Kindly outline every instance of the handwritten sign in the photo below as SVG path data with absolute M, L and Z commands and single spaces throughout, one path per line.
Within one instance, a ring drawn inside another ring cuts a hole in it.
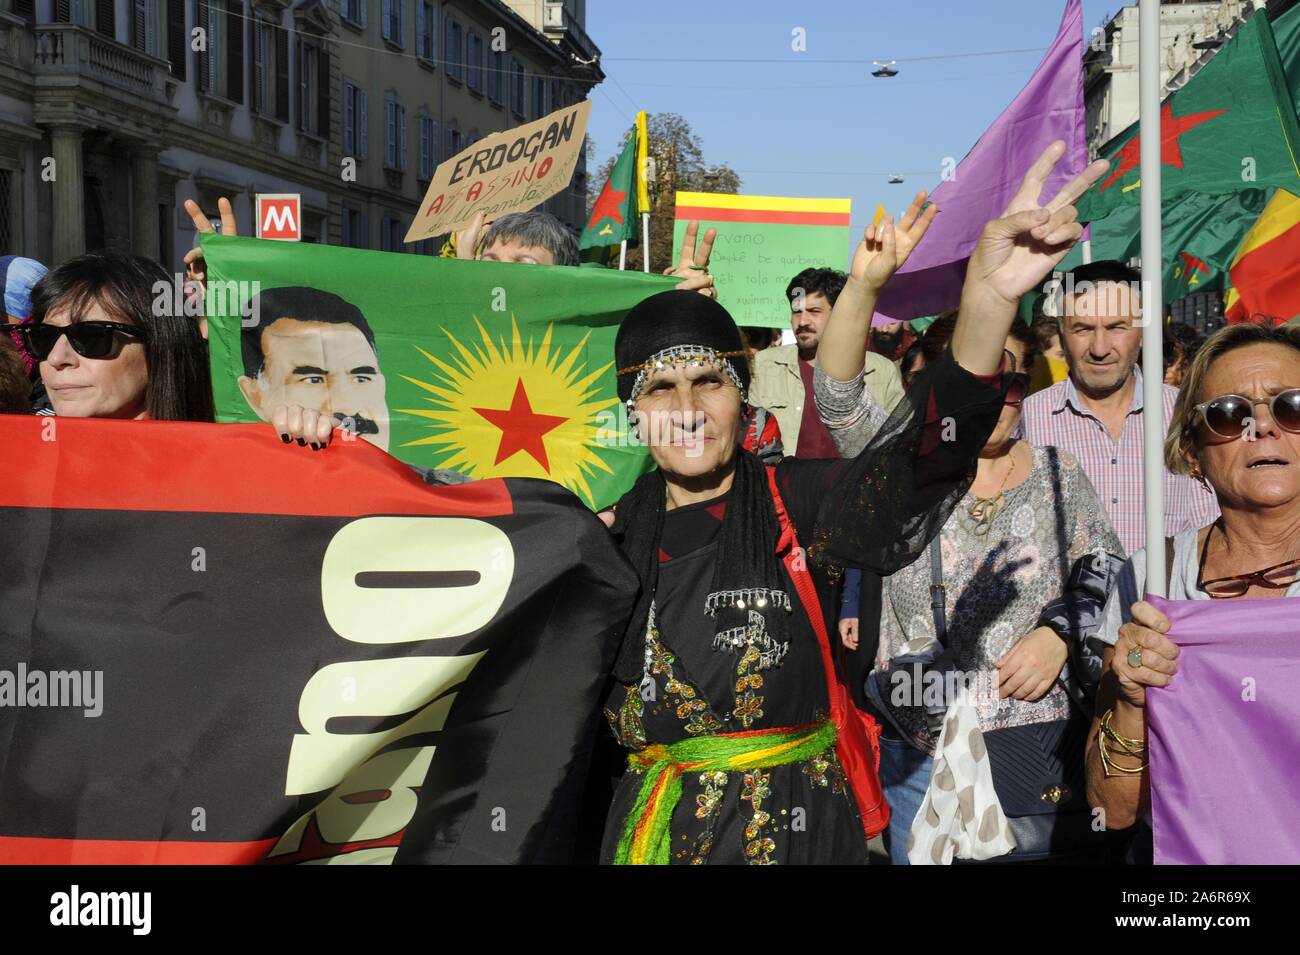
M 529 210 L 568 186 L 582 151 L 591 105 L 590 100 L 556 111 L 532 123 L 490 135 L 439 165 L 404 242 L 410 243 L 451 232 L 467 226 L 477 212 L 484 212 L 490 220 L 508 213 Z
M 848 242 L 851 200 L 680 192 L 675 197 L 674 247 L 680 247 L 688 221 L 700 220 L 701 233 L 712 225 L 718 232 L 709 265 L 719 291 L 719 301 L 725 305 L 739 326 L 788 328 L 790 307 L 784 293 L 791 278 L 808 267 L 845 268 Z

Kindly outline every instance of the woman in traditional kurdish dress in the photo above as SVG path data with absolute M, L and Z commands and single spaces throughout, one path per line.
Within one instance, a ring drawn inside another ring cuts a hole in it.
M 723 306 L 698 294 L 670 291 L 651 297 L 627 314 L 615 345 L 620 395 L 658 464 L 618 503 L 613 532 L 642 580 L 642 592 L 616 662 L 605 714 L 630 757 L 609 817 L 602 857 L 614 863 L 865 863 L 868 836 L 882 829 L 888 817 L 876 773 L 875 724 L 853 705 L 835 669 L 827 625 L 838 568 L 856 565 L 887 576 L 916 559 L 971 484 L 976 458 L 1001 413 L 1003 346 L 1020 297 L 1042 281 L 1082 233 L 1072 204 L 1107 168 L 1096 162 L 1040 207 L 1039 194 L 1065 147 L 1057 142 L 1037 160 L 1002 218 L 987 223 L 968 267 L 959 319 L 950 348 L 920 374 L 904 401 L 856 459 L 786 460 L 770 469 L 738 446 L 749 376 L 741 335 Z M 920 194 L 896 227 L 888 217 L 866 232 L 829 323 L 850 326 L 864 344 L 880 290 L 920 240 L 936 214 Z

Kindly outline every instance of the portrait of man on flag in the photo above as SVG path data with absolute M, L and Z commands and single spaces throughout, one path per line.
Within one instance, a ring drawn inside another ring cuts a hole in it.
M 266 422 L 276 408 L 293 405 L 312 408 L 341 422 L 351 421 L 352 430 L 386 451 L 389 444 L 389 411 L 373 331 L 360 309 L 335 294 L 305 287 L 285 287 L 257 293 L 250 302 L 247 319 L 240 330 L 244 374 L 239 377 L 239 388 L 251 409 Z

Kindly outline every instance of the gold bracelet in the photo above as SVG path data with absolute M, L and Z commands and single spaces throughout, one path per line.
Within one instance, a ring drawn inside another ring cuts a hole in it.
M 1107 779 L 1114 775 L 1132 775 L 1139 774 L 1148 768 L 1146 760 L 1136 767 L 1125 767 L 1118 765 L 1108 751 L 1105 735 L 1098 735 L 1098 746 L 1103 766 L 1103 774 Z
M 1113 775 L 1132 775 L 1139 774 L 1147 769 L 1148 763 L 1145 759 L 1137 767 L 1124 767 L 1117 764 L 1109 751 L 1107 740 L 1113 740 L 1123 749 L 1126 755 L 1140 759 L 1145 751 L 1145 741 L 1125 737 L 1115 731 L 1110 724 L 1114 709 L 1108 711 L 1102 716 L 1097 742 L 1105 777 L 1109 778 Z
M 1113 741 L 1131 755 L 1137 756 L 1146 751 L 1145 739 L 1132 738 L 1124 736 L 1114 729 L 1111 722 L 1114 714 L 1114 709 L 1110 708 L 1103 716 L 1100 722 L 1100 732 Z

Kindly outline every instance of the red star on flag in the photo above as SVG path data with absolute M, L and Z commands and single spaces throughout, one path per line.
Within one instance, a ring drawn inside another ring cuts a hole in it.
M 1199 125 L 1228 111 L 1225 110 L 1202 111 L 1175 118 L 1172 114 L 1172 103 L 1167 103 L 1162 107 L 1161 120 L 1161 164 L 1178 168 L 1184 168 L 1179 139 L 1182 134 Z M 1140 161 L 1140 135 L 1128 141 L 1113 158 L 1116 168 L 1100 187 L 1103 192 L 1117 179 L 1139 167 Z
M 533 412 L 522 381 L 518 379 L 511 406 L 507 409 L 495 409 L 473 408 L 475 412 L 501 430 L 502 435 L 494 463 L 499 464 L 521 450 L 528 453 L 550 474 L 549 464 L 543 440 L 543 436 L 569 419 L 565 417 L 538 414 Z
M 587 228 L 593 228 L 600 220 L 608 218 L 622 224 L 622 204 L 628 193 L 626 191 L 620 192 L 612 189 L 611 182 L 607 179 L 600 194 L 593 207 L 592 215 Z

